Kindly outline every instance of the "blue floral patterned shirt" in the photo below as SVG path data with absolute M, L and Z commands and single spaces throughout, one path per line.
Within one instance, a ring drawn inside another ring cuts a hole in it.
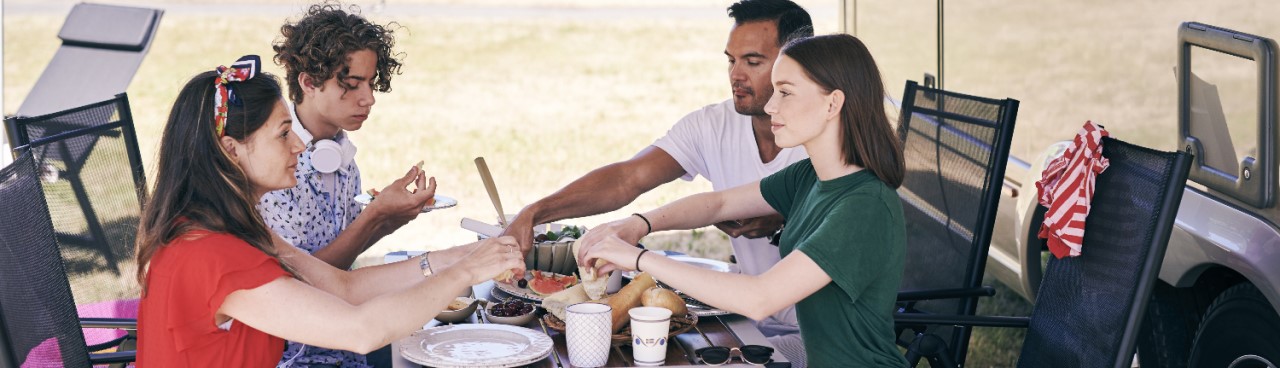
M 361 192 L 360 172 L 354 160 L 340 167 L 337 171 L 327 174 L 317 171 L 311 163 L 312 136 L 299 122 L 290 103 L 290 112 L 293 117 L 293 129 L 307 144 L 306 150 L 299 154 L 295 175 L 297 182 L 296 187 L 269 192 L 259 202 L 257 208 L 267 224 L 273 231 L 291 244 L 309 253 L 313 253 L 332 242 L 360 213 L 363 207 L 353 199 Z M 325 349 L 290 341 L 280 362 L 288 366 L 303 367 L 315 365 L 330 365 L 342 367 L 369 367 L 365 356 L 351 352 Z M 340 132 L 334 141 L 348 139 L 345 132 Z

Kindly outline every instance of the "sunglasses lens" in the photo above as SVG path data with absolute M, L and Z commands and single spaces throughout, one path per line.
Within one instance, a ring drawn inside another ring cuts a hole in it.
M 706 363 L 711 364 L 723 364 L 729 361 L 730 355 L 730 349 L 723 347 L 708 347 L 696 351 L 697 355 Z
M 768 347 L 755 345 L 748 345 L 740 348 L 744 360 L 749 363 L 756 364 L 764 364 L 770 361 L 774 349 Z

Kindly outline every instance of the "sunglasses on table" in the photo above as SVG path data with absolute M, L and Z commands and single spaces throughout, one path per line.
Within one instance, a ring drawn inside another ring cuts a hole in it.
M 746 345 L 746 346 L 730 348 L 717 346 L 705 347 L 695 351 L 696 356 L 705 363 L 709 365 L 720 365 L 728 363 L 732 358 L 733 352 L 737 352 L 741 359 L 745 362 L 752 365 L 763 365 L 770 362 L 774 349 L 769 347 L 756 345 Z

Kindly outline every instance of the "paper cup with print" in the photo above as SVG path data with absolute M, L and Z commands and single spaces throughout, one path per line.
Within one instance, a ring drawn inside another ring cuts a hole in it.
M 656 307 L 636 307 L 628 311 L 631 321 L 631 339 L 634 361 L 636 366 L 659 366 L 664 364 L 667 352 L 669 329 L 672 312 L 666 308 Z
M 607 363 L 609 351 L 611 345 L 612 323 L 612 308 L 606 304 L 586 302 L 571 305 L 566 308 L 566 331 L 565 335 L 570 363 L 574 366 L 581 367 L 600 367 Z

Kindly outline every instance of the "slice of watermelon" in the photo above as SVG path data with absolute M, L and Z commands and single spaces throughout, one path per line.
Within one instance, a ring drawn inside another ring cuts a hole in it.
M 576 284 L 578 279 L 574 276 L 569 276 L 552 273 L 532 270 L 533 277 L 528 284 L 528 288 L 535 293 L 543 296 L 547 296 L 563 290 Z

